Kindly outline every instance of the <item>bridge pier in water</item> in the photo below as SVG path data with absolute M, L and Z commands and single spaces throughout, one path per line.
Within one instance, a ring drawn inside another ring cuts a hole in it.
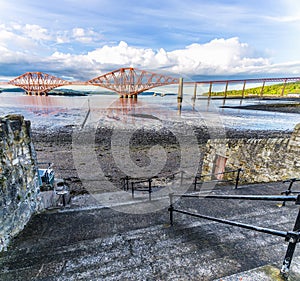
M 33 96 L 31 95 L 40 96 L 48 96 L 48 92 L 38 92 L 40 91 L 36 92 L 30 91 L 26 91 L 26 95 L 28 95 Z
M 194 90 L 192 100 L 193 104 L 192 107 L 193 105 L 193 110 L 195 110 L 195 106 L 197 95 L 197 83 L 195 82 L 194 86 Z
M 120 95 L 120 98 L 130 98 L 137 99 L 137 94 L 127 95 L 129 94 L 123 94 L 125 95 Z

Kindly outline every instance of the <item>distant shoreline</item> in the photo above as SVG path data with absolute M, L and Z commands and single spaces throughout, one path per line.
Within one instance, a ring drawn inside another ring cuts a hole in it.
M 213 97 L 214 96 L 220 96 L 235 97 L 233 96 L 242 97 L 242 96 L 246 97 L 250 96 L 263 97 L 269 96 L 270 97 L 287 97 L 290 95 L 300 96 L 300 83 L 298 82 L 293 82 L 289 83 L 279 83 L 272 85 L 264 85 L 256 87 L 251 88 L 247 88 L 236 90 L 227 90 L 221 91 L 215 92 L 217 91 L 211 91 L 204 93 L 204 95 Z
M 225 105 L 220 107 L 223 108 L 241 109 L 252 110 L 271 111 L 275 112 L 290 113 L 295 113 L 300 114 L 300 101 L 297 103 L 292 104 L 290 103 L 286 103 L 280 104 L 276 103 L 272 104 L 263 104 L 251 105 L 231 106 L 227 106 Z

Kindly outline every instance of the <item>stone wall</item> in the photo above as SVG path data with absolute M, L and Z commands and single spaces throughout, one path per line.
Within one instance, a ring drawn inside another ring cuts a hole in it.
M 284 180 L 290 178 L 300 178 L 300 123 L 295 128 L 293 134 L 289 137 L 251 139 L 213 139 L 208 141 L 206 145 L 206 151 L 204 155 L 202 170 L 203 175 L 211 174 L 215 172 L 218 158 L 223 158 L 223 164 L 225 161 L 225 171 L 235 170 L 241 167 L 244 171 L 241 175 L 241 182 L 245 183 L 264 182 L 271 182 Z M 232 178 L 232 174 L 225 174 L 224 179 Z
M 30 218 L 32 214 L 38 210 L 41 206 L 39 195 L 39 188 L 37 174 L 36 156 L 30 135 L 30 122 L 25 120 L 21 115 L 11 115 L 0 119 L 0 208 L 0 251 L 6 248 L 10 239 L 22 230 Z

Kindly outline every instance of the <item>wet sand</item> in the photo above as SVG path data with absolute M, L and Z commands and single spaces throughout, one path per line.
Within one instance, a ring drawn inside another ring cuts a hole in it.
M 66 126 L 55 130 L 49 131 L 45 130 L 41 131 L 36 129 L 32 129 L 32 137 L 37 155 L 38 162 L 54 163 L 54 168 L 57 178 L 64 179 L 69 186 L 73 196 L 81 194 L 87 193 L 80 180 L 73 159 L 72 142 L 73 132 L 81 128 L 70 126 Z M 132 132 L 128 131 L 124 133 L 133 133 L 130 143 L 130 155 L 132 162 L 141 167 L 144 167 L 150 164 L 151 160 L 148 156 L 149 149 L 155 145 L 160 144 L 164 149 L 167 156 L 167 160 L 165 165 L 158 176 L 162 176 L 169 175 L 178 171 L 180 164 L 180 146 L 178 142 L 178 134 L 174 135 L 172 132 L 165 128 L 148 130 L 139 128 Z M 121 180 L 126 174 L 119 169 L 114 160 L 111 150 L 111 139 L 112 135 L 118 129 L 107 126 L 102 126 L 96 131 L 95 138 L 95 151 L 98 162 L 107 179 L 114 183 L 117 187 L 121 188 Z M 227 138 L 263 138 L 288 137 L 292 133 L 284 131 L 276 131 L 232 130 L 226 130 L 226 135 L 223 135 L 224 132 L 215 132 L 214 137 Z M 210 136 L 209 132 L 212 129 L 204 126 L 193 128 L 199 147 L 200 154 L 202 151 L 203 147 Z M 198 166 L 198 171 L 201 172 L 202 160 L 200 156 Z

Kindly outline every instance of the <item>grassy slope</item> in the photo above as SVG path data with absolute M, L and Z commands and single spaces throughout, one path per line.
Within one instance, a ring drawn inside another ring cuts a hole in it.
M 281 83 L 280 84 L 270 85 L 265 85 L 263 92 L 263 96 L 279 96 L 282 94 L 282 90 L 285 84 Z M 284 92 L 284 97 L 288 94 L 299 94 L 300 92 L 300 82 L 296 82 L 294 83 L 286 83 L 285 89 Z M 245 96 L 250 96 L 255 95 L 260 96 L 262 87 L 257 87 L 253 88 L 245 89 Z M 242 96 L 242 90 L 228 90 L 227 92 L 227 96 Z M 220 92 L 212 92 L 212 96 L 224 96 L 224 91 Z M 206 96 L 209 93 L 205 93 Z

